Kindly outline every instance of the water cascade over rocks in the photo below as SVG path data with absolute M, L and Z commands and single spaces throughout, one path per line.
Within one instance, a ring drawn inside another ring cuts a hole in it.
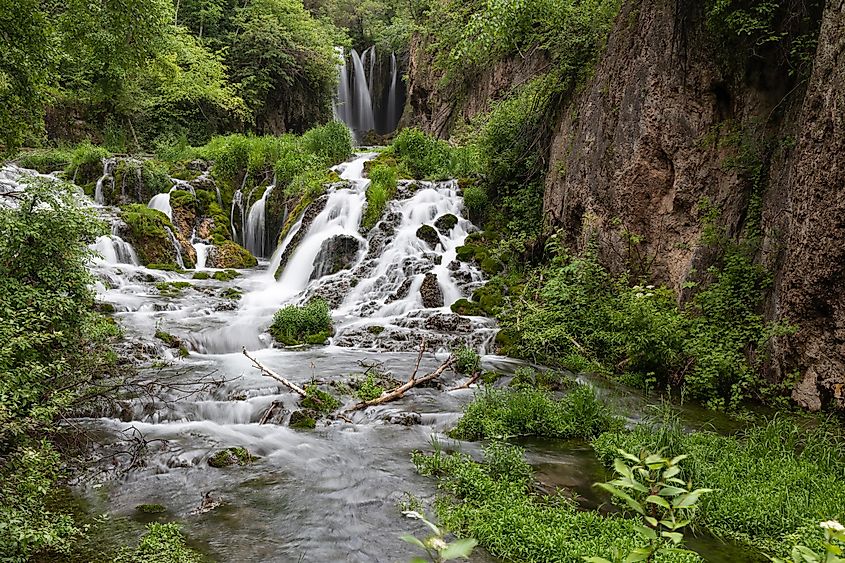
M 334 111 L 334 117 L 347 124 L 358 141 L 362 141 L 368 132 L 373 131 L 379 134 L 391 133 L 395 130 L 399 122 L 404 104 L 405 89 L 400 77 L 400 71 L 396 53 L 380 54 L 373 45 L 360 56 L 354 48 L 346 54 L 341 47 L 337 49 L 340 62 L 338 66 L 338 83 Z
M 254 369 L 240 351 L 245 345 L 263 364 L 303 386 L 311 380 L 342 383 L 362 371 L 359 361 L 379 362 L 398 379 L 406 379 L 413 369 L 420 340 L 424 335 L 431 345 L 419 369 L 430 371 L 444 360 L 447 347 L 463 341 L 485 351 L 496 329 L 491 320 L 454 316 L 447 307 L 482 282 L 480 273 L 470 266 L 452 264 L 456 248 L 474 227 L 462 216 L 462 201 L 455 182 L 403 182 L 379 224 L 369 233 L 360 232 L 367 184 L 362 169 L 372 154 L 365 154 L 337 168 L 345 182 L 332 188 L 309 223 L 298 217 L 269 264 L 243 271 L 235 280 L 191 279 L 191 275 L 139 267 L 130 246 L 114 235 L 96 240 L 95 247 L 104 258 L 92 262 L 98 300 L 112 306 L 126 336 L 125 355 L 136 359 L 142 376 L 156 385 L 161 397 L 140 396 L 73 423 L 111 438 L 115 448 L 123 448 L 124 431 L 140 432 L 149 445 L 144 465 L 122 477 L 81 484 L 76 491 L 117 517 L 133 516 L 138 503 L 162 503 L 196 541 L 207 543 L 217 560 L 283 562 L 297 560 L 362 562 L 409 559 L 414 550 L 395 539 L 409 528 L 395 506 L 413 473 L 407 452 L 427 445 L 430 435 L 450 427 L 473 392 L 419 388 L 396 402 L 349 414 L 349 420 L 326 420 L 313 431 L 293 430 L 287 424 L 298 407 L 298 397 Z M 275 312 L 286 303 L 300 303 L 318 294 L 332 303 L 335 333 L 329 346 L 281 350 L 265 332 Z M 208 459 L 220 449 L 241 446 L 259 458 L 251 464 L 223 469 L 209 467 Z M 415 235 L 421 225 L 432 225 L 444 214 L 454 214 L 458 221 L 439 235 L 434 249 Z M 0 189 L 18 189 L 24 170 L 0 168 Z M 219 512 L 192 516 L 206 491 L 224 504 Z M 442 304 L 429 308 L 419 290 L 427 283 L 442 295 Z M 487 355 L 484 365 L 511 372 L 518 363 Z M 119 214 L 115 208 L 97 207 L 98 211 L 118 229 Z M 131 522 L 125 543 L 135 542 L 144 524 Z M 465 378 L 450 372 L 444 376 L 445 389 L 458 385 Z M 189 286 L 175 290 L 160 282 L 188 282 Z M 289 257 L 277 280 L 275 271 L 286 252 Z M 272 423 L 258 424 L 273 405 Z M 192 240 L 202 268 L 201 242 Z M 166 342 L 155 337 L 158 332 L 173 335 Z M 422 481 L 422 494 L 433 494 Z

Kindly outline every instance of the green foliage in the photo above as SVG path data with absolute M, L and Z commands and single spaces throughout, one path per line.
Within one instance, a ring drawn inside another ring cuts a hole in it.
M 452 437 L 465 440 L 498 439 L 517 436 L 537 436 L 553 438 L 589 438 L 619 426 L 620 420 L 602 403 L 598 400 L 593 389 L 585 385 L 579 385 L 560 399 L 555 399 L 545 391 L 533 388 L 502 390 L 485 388 L 465 407 L 463 415 L 458 424 L 450 433 Z
M 645 525 L 636 527 L 637 532 L 649 543 L 645 546 L 636 548 L 628 554 L 615 554 L 614 560 L 623 563 L 635 561 L 652 561 L 656 555 L 678 553 L 685 537 L 683 530 L 692 522 L 700 496 L 713 490 L 702 488 L 692 490 L 692 484 L 680 479 L 681 470 L 680 463 L 688 456 L 680 455 L 670 459 L 658 454 L 642 453 L 638 456 L 619 450 L 622 457 L 614 459 L 615 480 L 596 484 L 642 517 Z M 590 557 L 584 560 L 594 563 L 611 563 L 606 558 Z
M 78 184 L 88 183 L 95 180 L 101 176 L 103 167 L 102 159 L 111 156 L 108 150 L 101 147 L 97 147 L 86 141 L 79 144 L 70 152 L 69 162 L 65 170 L 66 175 L 68 179 L 72 179 Z
M 614 551 L 629 552 L 645 543 L 635 530 L 636 522 L 614 516 L 604 517 L 597 512 L 580 510 L 572 500 L 561 495 L 538 495 L 532 486 L 532 471 L 523 458 L 521 450 L 513 446 L 501 444 L 485 447 L 485 462 L 479 463 L 462 454 L 447 454 L 436 450 L 431 456 L 416 452 L 412 458 L 420 474 L 437 478 L 438 488 L 449 495 L 438 497 L 435 506 L 440 523 L 460 536 L 475 538 L 492 556 L 508 561 L 521 561 L 529 563 L 579 562 L 587 555 L 611 556 Z M 663 563 L 701 561 L 697 556 L 686 554 L 668 554 L 657 559 Z
M 66 553 L 71 539 L 81 532 L 72 519 L 49 506 L 56 496 L 55 482 L 62 476 L 62 461 L 45 439 L 56 426 L 55 419 L 83 400 L 97 380 L 116 371 L 116 358 L 109 344 L 120 333 L 113 321 L 94 312 L 93 279 L 86 266 L 92 255 L 87 244 L 106 230 L 88 209 L 81 208 L 71 186 L 33 178 L 22 193 L 1 197 L 8 205 L 0 206 L 0 374 L 0 538 L 0 560 L 22 562 L 47 553 Z
M 820 527 L 824 530 L 823 553 L 818 553 L 812 549 L 802 545 L 796 545 L 792 550 L 790 554 L 792 563 L 841 563 L 845 560 L 842 556 L 845 551 L 845 528 L 837 520 L 824 521 L 820 523 Z M 772 558 L 773 563 L 787 563 L 786 559 Z
M 268 330 L 275 339 L 288 346 L 304 344 L 323 344 L 330 335 L 332 330 L 332 321 L 328 305 L 323 299 L 313 299 L 303 306 L 289 305 L 284 307 L 275 314 L 271 325 Z
M 400 131 L 391 144 L 389 150 L 399 164 L 401 170 L 406 171 L 413 179 L 442 179 L 454 176 L 452 172 L 452 152 L 448 144 L 444 141 L 436 139 L 415 128 L 408 128 Z
M 200 563 L 206 559 L 199 553 L 187 546 L 179 525 L 175 523 L 152 523 L 147 526 L 147 533 L 140 539 L 138 547 L 134 550 L 126 549 L 115 558 L 113 563 Z
M 845 499 L 845 488 L 841 476 L 845 470 L 841 437 L 834 437 L 827 427 L 803 428 L 786 419 L 778 417 L 761 426 L 752 427 L 739 437 L 722 436 L 707 432 L 684 433 L 675 420 L 659 420 L 635 427 L 632 431 L 619 431 L 603 434 L 592 443 L 604 463 L 610 464 L 618 449 L 634 452 L 664 450 L 667 456 L 688 453 L 682 478 L 715 490 L 702 498 L 699 504 L 698 523 L 716 535 L 744 542 L 779 556 L 786 556 L 794 544 L 816 545 L 815 531 L 818 521 L 841 515 Z
M 43 106 L 51 79 L 50 74 L 57 55 L 51 41 L 49 19 L 40 9 L 39 0 L 1 0 L 0 8 L 0 35 L 3 39 L 3 51 L 0 66 L 0 145 L 4 146 L 6 153 L 11 153 L 27 140 L 40 138 L 43 126 Z
M 213 275 L 214 279 L 221 281 L 227 281 L 232 279 L 230 269 L 234 268 L 241 269 L 253 267 L 257 265 L 257 259 L 246 249 L 231 240 L 227 240 L 217 246 L 215 260 L 218 267 L 223 268 L 227 268 L 226 273 L 217 272 Z
M 303 134 L 301 142 L 303 147 L 306 151 L 319 157 L 324 162 L 334 164 L 345 161 L 352 153 L 352 138 L 348 127 L 340 121 L 332 121 L 325 125 L 316 127 Z
M 175 252 L 167 229 L 172 227 L 170 221 L 166 215 L 160 211 L 148 208 L 145 204 L 131 204 L 124 207 L 121 212 L 121 218 L 128 227 L 127 240 L 133 245 L 142 264 L 155 264 L 176 267 Z
M 327 392 L 320 389 L 315 385 L 310 385 L 305 387 L 306 397 L 299 402 L 303 408 L 310 409 L 319 413 L 327 414 L 333 412 L 341 406 L 340 401 Z
M 401 539 L 424 550 L 428 559 L 416 557 L 412 559 L 412 563 L 417 563 L 429 561 L 436 563 L 459 559 L 468 559 L 474 548 L 477 544 L 476 540 L 469 538 L 460 539 L 450 542 L 445 541 L 445 532 L 418 512 L 414 511 L 406 511 L 402 513 L 407 517 L 419 520 L 427 526 L 433 533 L 425 539 L 421 540 L 411 535 L 403 535 Z
M 71 156 L 69 150 L 62 148 L 54 148 L 52 149 L 46 149 L 32 150 L 20 153 L 16 158 L 17 163 L 24 168 L 33 169 L 41 173 L 46 174 L 64 169 L 69 165 Z
M 728 248 L 721 268 L 713 267 L 709 273 L 713 281 L 699 290 L 689 307 L 679 308 L 674 294 L 666 288 L 629 284 L 627 277 L 612 277 L 589 251 L 584 258 L 574 258 L 563 253 L 554 257 L 549 264 L 533 273 L 524 294 L 533 298 L 515 300 L 501 311 L 501 327 L 512 338 L 505 351 L 541 362 L 553 362 L 575 356 L 598 363 L 607 371 L 626 375 L 625 379 L 645 387 L 653 386 L 682 385 L 686 393 L 708 403 L 712 408 L 732 408 L 748 397 L 765 398 L 757 373 L 769 340 L 774 336 L 788 331 L 789 327 L 775 323 L 766 323 L 758 311 L 767 282 L 767 275 L 740 248 Z M 753 363 L 746 354 L 750 347 L 758 352 Z
M 478 353 L 473 348 L 466 346 L 461 346 L 452 351 L 455 358 L 454 368 L 456 372 L 461 374 L 472 375 L 480 369 L 481 359 Z
M 463 194 L 464 204 L 472 217 L 476 217 L 481 216 L 489 204 L 489 199 L 487 195 L 486 189 L 481 186 L 475 185 L 471 185 L 464 189 Z
M 366 190 L 366 200 L 367 204 L 362 221 L 362 229 L 369 231 L 378 223 L 385 211 L 387 204 L 395 195 L 398 177 L 397 170 L 391 166 L 381 165 L 376 165 L 369 170 L 369 177 L 371 181 Z
M 384 393 L 385 389 L 379 382 L 375 375 L 369 373 L 364 380 L 359 383 L 355 395 L 362 401 L 369 401 L 378 398 Z

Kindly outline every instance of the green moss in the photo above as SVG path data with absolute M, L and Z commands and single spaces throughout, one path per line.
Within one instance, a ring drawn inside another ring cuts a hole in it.
M 380 325 L 372 325 L 367 327 L 367 332 L 374 335 L 378 335 L 382 333 L 385 329 L 385 327 Z
M 120 202 L 120 197 L 123 193 L 130 200 L 136 202 L 148 202 L 154 195 L 170 190 L 173 184 L 165 164 L 155 160 L 120 159 L 117 163 L 114 172 L 114 193 L 104 193 L 107 203 L 115 204 Z
M 219 468 L 228 467 L 234 465 L 246 465 L 260 458 L 251 454 L 244 447 L 231 447 L 217 452 L 208 459 L 208 464 L 212 467 Z
M 234 268 L 243 269 L 257 266 L 257 259 L 247 250 L 233 241 L 226 241 L 222 244 L 217 246 L 216 253 L 216 265 L 220 268 Z
M 171 281 L 169 282 L 160 282 L 155 284 L 155 286 L 162 296 L 173 297 L 180 296 L 183 290 L 192 287 L 191 282 L 181 281 Z
M 330 394 L 320 389 L 315 385 L 310 385 L 305 387 L 306 397 L 301 399 L 300 403 L 303 408 L 309 409 L 317 412 L 326 414 L 334 411 L 341 406 L 340 401 Z
M 312 429 L 316 428 L 316 418 L 318 414 L 311 410 L 299 410 L 293 412 L 290 417 L 289 426 L 295 429 Z
M 362 222 L 362 227 L 365 231 L 369 231 L 376 225 L 383 215 L 389 201 L 395 197 L 398 177 L 396 168 L 380 165 L 369 167 L 369 175 L 371 182 L 367 188 L 366 195 L 367 204 Z
M 192 275 L 192 279 L 199 280 L 207 280 L 211 278 L 210 274 L 206 272 L 196 272 Z
M 218 271 L 213 273 L 211 277 L 215 280 L 225 282 L 230 281 L 242 275 L 235 270 L 231 269 L 226 269 L 228 270 Z
M 181 268 L 176 264 L 151 263 L 146 265 L 150 269 L 180 273 L 186 273 L 186 271 Z M 146 281 L 152 281 L 150 278 Z
M 419 227 L 416 232 L 416 236 L 427 244 L 432 249 L 436 247 L 440 242 L 438 231 L 430 225 L 424 224 Z
M 220 292 L 221 297 L 228 299 L 235 300 L 239 300 L 242 296 L 243 292 L 235 288 L 227 288 Z
M 15 159 L 20 166 L 29 169 L 34 169 L 40 173 L 45 174 L 65 169 L 70 164 L 71 154 L 69 150 L 60 148 L 42 149 L 25 151 L 17 155 Z
M 128 227 L 128 232 L 126 238 L 133 246 L 142 264 L 162 266 L 175 269 L 177 267 L 175 253 L 167 228 L 172 228 L 170 221 L 164 213 L 141 204 L 130 204 L 121 209 L 121 218 Z
M 168 347 L 176 349 L 182 347 L 182 343 L 179 338 L 163 330 L 157 329 L 154 336 L 158 339 L 165 343 Z
M 158 514 L 166 512 L 167 509 L 161 504 L 140 504 L 135 507 L 136 511 L 146 514 Z
M 451 311 L 459 315 L 470 316 L 483 316 L 484 312 L 480 305 L 477 303 L 472 302 L 464 298 L 461 298 L 451 305 Z
M 442 234 L 445 236 L 456 226 L 458 222 L 458 218 L 453 214 L 449 213 L 438 217 L 434 223 L 435 228 Z
M 103 159 L 112 156 L 106 149 L 99 147 L 95 147 L 91 143 L 86 141 L 78 145 L 71 151 L 68 165 L 65 170 L 66 178 L 74 180 L 77 184 L 82 185 L 96 182 L 102 176 L 103 168 Z

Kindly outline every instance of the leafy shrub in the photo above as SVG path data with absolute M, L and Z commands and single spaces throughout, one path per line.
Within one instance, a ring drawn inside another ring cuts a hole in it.
M 636 521 L 613 516 L 603 517 L 597 512 L 580 510 L 572 500 L 561 496 L 539 496 L 531 488 L 531 469 L 525 461 L 519 448 L 503 444 L 495 444 L 485 448 L 483 464 L 473 461 L 469 456 L 436 451 L 430 455 L 415 452 L 412 458 L 420 474 L 436 478 L 440 489 L 450 496 L 438 496 L 434 505 L 441 524 L 460 536 L 475 538 L 492 555 L 505 561 L 579 563 L 588 555 L 611 556 L 614 551 L 626 553 L 644 543 L 635 530 Z M 674 554 L 658 560 L 664 563 L 702 561 L 696 555 Z
M 466 346 L 460 346 L 452 352 L 455 357 L 455 371 L 461 374 L 471 375 L 480 369 L 481 359 L 478 353 L 470 347 Z
M 454 438 L 472 440 L 521 436 L 535 436 L 555 438 L 590 438 L 619 425 L 619 419 L 603 404 L 597 399 L 593 389 L 585 385 L 580 385 L 560 399 L 555 399 L 545 391 L 531 388 L 500 390 L 486 388 L 476 396 L 472 402 L 465 407 L 463 416 L 450 434 Z
M 477 185 L 472 185 L 465 188 L 463 192 L 464 204 L 472 217 L 477 217 L 483 214 L 489 203 L 486 190 L 482 187 Z
M 823 429 L 807 430 L 780 418 L 747 430 L 741 437 L 722 436 L 708 432 L 683 433 L 678 426 L 662 429 L 652 424 L 639 425 L 631 431 L 618 431 L 602 434 L 592 444 L 601 459 L 609 465 L 619 448 L 632 452 L 651 451 L 663 447 L 667 457 L 687 453 L 683 478 L 692 480 L 699 486 L 716 489 L 700 501 L 699 523 L 717 535 L 734 539 L 785 557 L 795 543 L 813 544 L 817 522 L 841 515 L 845 500 L 845 484 L 841 479 L 845 466 L 841 441 Z
M 98 179 L 102 174 L 103 167 L 102 160 L 112 155 L 104 148 L 94 146 L 90 142 L 86 141 L 76 146 L 70 153 L 69 162 L 65 170 L 66 175 L 68 179 L 73 179 L 76 184 L 84 184 L 92 182 Z
M 364 380 L 359 383 L 355 394 L 361 401 L 367 401 L 375 399 L 381 396 L 385 390 L 384 386 L 380 385 L 376 377 L 372 374 L 368 374 Z
M 302 137 L 302 145 L 306 151 L 319 156 L 323 159 L 326 165 L 334 165 L 345 161 L 352 153 L 353 144 L 351 134 L 347 126 L 339 121 L 332 121 L 327 124 L 310 129 Z
M 366 200 L 367 204 L 362 222 L 362 228 L 368 231 L 376 225 L 384 213 L 388 202 L 394 197 L 396 190 L 398 175 L 396 169 L 390 166 L 378 165 L 371 168 L 369 172 L 370 183 L 366 191 Z
M 454 175 L 453 171 L 452 152 L 448 144 L 444 141 L 436 139 L 415 128 L 406 128 L 399 132 L 391 144 L 389 149 L 399 164 L 401 169 L 408 172 L 414 179 L 443 179 Z
M 320 389 L 315 385 L 310 385 L 305 388 L 307 396 L 300 401 L 302 407 L 316 411 L 320 413 L 329 413 L 340 407 L 340 401 L 327 392 Z
M 24 168 L 33 169 L 41 173 L 45 174 L 65 169 L 70 164 L 71 154 L 69 150 L 62 148 L 55 148 L 51 149 L 41 149 L 22 152 L 15 158 L 18 164 Z
M 278 311 L 275 315 L 272 323 L 268 330 L 275 339 L 288 346 L 303 344 L 323 344 L 331 334 L 332 323 L 328 305 L 323 299 L 313 299 L 304 306 L 288 305 Z

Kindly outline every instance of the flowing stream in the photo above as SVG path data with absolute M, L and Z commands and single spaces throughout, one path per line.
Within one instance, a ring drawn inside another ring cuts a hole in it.
M 408 561 L 415 551 L 397 538 L 404 533 L 426 533 L 422 526 L 401 516 L 399 505 L 407 492 L 429 502 L 436 492 L 432 480 L 417 475 L 410 460 L 411 451 L 431 449 L 431 436 L 473 455 L 480 454 L 480 444 L 450 442 L 443 433 L 455 424 L 474 390 L 414 389 L 399 401 L 347 414 L 348 419 L 319 423 L 315 430 L 292 430 L 285 423 L 298 398 L 254 368 L 240 350 L 247 348 L 265 365 L 301 385 L 309 381 L 344 382 L 362 370 L 360 361 L 377 362 L 402 381 L 413 371 L 418 343 L 423 335 L 432 346 L 421 361 L 422 373 L 433 369 L 447 356 L 447 346 L 466 341 L 484 353 L 483 367 L 511 374 L 521 362 L 489 354 L 495 326 L 490 319 L 455 317 L 447 307 L 483 282 L 479 271 L 454 261 L 455 250 L 475 227 L 462 216 L 462 201 L 455 182 L 402 182 L 381 223 L 366 236 L 358 229 L 365 205 L 364 163 L 375 155 L 368 152 L 337 168 L 348 187 L 333 186 L 320 213 L 307 225 L 301 217 L 271 258 L 232 281 L 194 280 L 188 275 L 139 267 L 133 248 L 115 235 L 98 239 L 94 246 L 101 256 L 90 265 L 97 278 L 98 299 L 113 306 L 132 353 L 148 359 L 139 375 L 157 385 L 161 397 L 126 400 L 121 410 L 73 422 L 94 435 L 118 467 L 128 436 L 143 436 L 147 446 L 143 461 L 127 473 L 105 473 L 74 488 L 93 513 L 107 513 L 123 523 L 108 541 L 130 544 L 151 516 L 138 513 L 136 505 L 154 503 L 167 507 L 163 520 L 179 519 L 192 542 L 221 561 L 287 562 L 292 561 Z M 582 495 L 588 508 L 604 502 L 590 485 L 607 477 L 586 443 L 526 441 L 528 459 L 545 487 L 566 486 Z M 298 303 L 316 294 L 333 301 L 335 332 L 329 345 L 289 350 L 275 346 L 266 331 L 276 310 L 287 303 Z M 598 379 L 592 381 L 601 395 L 634 420 L 648 399 L 627 388 Z M 252 464 L 218 469 L 207 465 L 211 454 L 230 446 L 242 446 L 260 458 Z M 338 239 L 349 245 L 346 267 L 324 276 L 312 275 L 326 269 L 325 249 Z M 701 540 L 695 545 L 713 561 L 737 561 L 737 550 L 712 540 Z M 727 430 L 731 422 L 689 405 L 683 409 L 686 420 Z M 439 231 L 433 245 L 417 238 L 417 229 L 451 213 L 455 224 Z M 160 329 L 178 337 L 191 352 L 186 358 L 152 336 Z M 194 285 L 180 292 L 160 294 L 155 282 L 187 281 Z M 0 186 L 15 186 L 20 169 L 0 168 Z M 271 424 L 258 423 L 274 402 L 282 407 Z M 442 300 L 426 307 L 421 291 L 425 285 Z M 223 504 L 207 512 L 200 510 L 204 497 Z M 447 389 L 463 380 L 448 371 L 443 380 Z M 473 561 L 494 561 L 481 549 Z M 231 299 L 232 288 L 243 293 L 239 301 Z M 288 256 L 278 280 L 274 272 Z

